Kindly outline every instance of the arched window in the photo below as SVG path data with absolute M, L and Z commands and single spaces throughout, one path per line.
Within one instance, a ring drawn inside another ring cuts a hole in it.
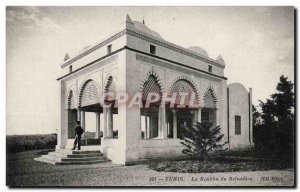
M 151 74 L 143 84 L 142 91 L 142 96 L 143 106 L 141 109 L 141 137 L 144 139 L 148 139 L 158 137 L 159 134 L 158 131 L 159 122 L 158 124 L 159 108 L 162 96 L 161 86 L 160 86 L 158 82 L 158 78 L 154 75 Z M 145 106 L 146 101 L 150 93 L 157 93 L 160 97 L 158 102 L 154 103 L 153 103 L 149 106 Z
M 201 110 L 201 121 L 204 122 L 210 122 L 214 125 L 216 125 L 216 114 L 217 106 L 216 108 L 217 99 L 212 88 L 208 88 L 208 89 L 204 95 L 203 100 L 204 98 L 204 105 L 202 109 Z

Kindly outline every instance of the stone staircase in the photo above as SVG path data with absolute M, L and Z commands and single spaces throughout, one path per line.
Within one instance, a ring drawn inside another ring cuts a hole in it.
M 105 157 L 104 157 L 100 150 L 77 150 L 73 151 L 69 149 L 58 149 L 57 151 L 51 152 L 46 155 L 42 155 L 41 157 L 34 158 L 34 160 L 46 163 L 48 163 L 56 165 L 64 165 L 83 164 L 92 164 L 110 161 Z

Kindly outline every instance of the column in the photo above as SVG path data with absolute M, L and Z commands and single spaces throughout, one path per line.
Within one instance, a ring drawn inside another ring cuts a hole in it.
M 113 115 L 112 108 L 108 108 L 107 111 L 107 137 L 112 138 L 113 138 Z
M 100 115 L 102 114 L 98 113 L 94 113 L 96 114 L 96 130 L 95 139 L 101 138 L 100 137 Z
M 85 113 L 84 111 L 81 111 L 81 125 L 84 131 L 85 131 Z M 82 134 L 82 137 L 84 140 L 85 136 L 85 132 Z
M 57 138 L 57 142 L 56 149 L 63 149 L 66 147 L 68 138 L 68 114 L 66 108 L 65 110 L 66 102 L 66 85 L 64 82 L 60 81 L 58 83 L 58 94 L 59 94 L 57 98 L 58 98 L 59 109 L 58 112 L 59 116 L 59 120 L 57 125 L 59 129 L 58 128 Z
M 161 117 L 162 121 L 162 137 L 163 139 L 167 139 L 168 138 L 167 127 L 167 118 L 165 105 L 163 105 L 162 110 L 162 119 Z
M 193 117 L 192 120 L 192 124 L 195 125 L 198 119 L 198 110 L 193 110 L 192 113 Z
M 107 108 L 103 108 L 104 124 L 103 134 L 103 138 L 107 138 L 107 115 L 108 117 L 107 112 L 108 114 Z
M 148 126 L 147 134 L 147 138 L 150 139 L 151 138 L 150 129 L 150 117 L 147 117 L 147 128 Z
M 148 133 L 149 127 L 148 129 L 147 118 L 149 117 L 145 116 L 144 115 L 145 119 L 145 126 L 144 139 L 148 139 Z
M 165 107 L 163 106 L 159 108 L 158 120 L 159 126 L 158 124 L 159 129 L 158 136 L 159 138 L 163 138 L 163 139 L 167 138 L 167 133 L 166 118 L 166 114 Z
M 161 119 L 162 115 L 161 112 L 162 114 L 161 108 L 159 108 L 158 115 L 158 138 L 162 138 L 162 120 Z
M 197 121 L 200 122 L 201 122 L 201 108 L 199 108 L 197 114 L 198 116 Z
M 173 138 L 177 138 L 177 117 L 176 110 L 174 109 L 172 110 L 173 114 Z
M 85 130 L 85 112 L 83 111 L 81 111 L 81 125 L 84 130 Z
M 78 107 L 77 112 L 77 120 L 80 121 L 81 121 L 81 111 Z

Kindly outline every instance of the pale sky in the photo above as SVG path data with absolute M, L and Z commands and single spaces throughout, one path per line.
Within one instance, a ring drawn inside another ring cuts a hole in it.
M 215 59 L 220 53 L 226 62 L 225 75 L 228 79 L 228 83 L 238 82 L 243 84 L 246 88 L 253 87 L 253 104 L 258 105 L 258 99 L 263 100 L 273 93 L 280 76 L 284 75 L 294 82 L 294 9 L 289 7 L 160 7 L 8 7 L 6 11 L 6 32 L 7 42 L 6 46 L 7 66 L 7 134 L 31 134 L 56 133 L 57 126 L 59 105 L 56 99 L 58 90 L 56 78 L 58 78 L 60 71 L 60 66 L 66 53 L 73 54 L 79 51 L 86 46 L 95 44 L 116 31 L 128 13 L 132 20 L 142 21 L 144 16 L 147 27 L 156 31 L 166 40 L 183 47 L 199 46 L 205 49 L 211 58 Z

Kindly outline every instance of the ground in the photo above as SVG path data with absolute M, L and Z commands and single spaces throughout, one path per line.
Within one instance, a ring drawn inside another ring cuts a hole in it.
M 112 164 L 111 162 L 91 165 L 62 165 L 62 166 L 47 164 L 34 161 L 33 158 L 39 156 L 40 154 L 36 152 L 24 152 L 20 153 L 7 155 L 7 173 L 6 182 L 8 186 L 43 186 L 41 187 L 50 186 L 294 186 L 294 169 L 263 171 L 245 172 L 209 173 L 179 173 L 157 172 L 150 169 L 145 165 L 123 166 Z

